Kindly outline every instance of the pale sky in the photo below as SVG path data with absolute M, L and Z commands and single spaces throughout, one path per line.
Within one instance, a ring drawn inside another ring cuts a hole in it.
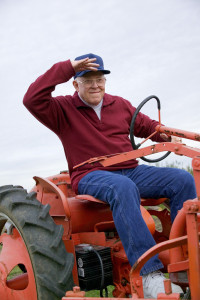
M 105 0 L 98 1 L 86 0 L 33 0 L 0 0 L 0 39 L 1 43 L 0 52 L 1 99 L 0 122 L 0 185 L 11 184 L 22 185 L 29 190 L 34 184 L 32 177 L 36 175 L 46 177 L 67 169 L 67 164 L 61 144 L 57 136 L 37 121 L 25 108 L 22 103 L 23 97 L 29 85 L 56 62 L 74 58 L 79 55 L 92 52 L 102 56 L 104 60 L 105 68 L 111 70 L 111 74 L 107 76 L 107 92 L 124 97 L 136 106 L 146 97 L 153 94 L 160 98 L 162 107 L 161 114 L 163 123 L 167 126 L 183 129 L 200 133 L 199 103 L 200 93 L 200 0 Z M 73 94 L 72 81 L 59 86 L 53 95 Z M 156 107 L 153 102 L 142 111 L 153 118 L 157 118 Z M 184 158 L 172 156 L 169 160 L 177 160 L 181 162 Z

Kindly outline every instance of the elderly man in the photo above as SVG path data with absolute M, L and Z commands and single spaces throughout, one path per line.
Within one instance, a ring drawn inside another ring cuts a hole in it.
M 155 242 L 146 225 L 140 213 L 140 197 L 147 198 L 153 198 L 166 197 L 170 199 L 171 217 L 173 222 L 178 210 L 182 207 L 184 200 L 196 198 L 195 184 L 192 176 L 185 171 L 171 168 L 160 168 L 144 165 L 138 165 L 137 161 L 133 160 L 108 167 L 102 167 L 98 162 L 93 164 L 84 164 L 74 170 L 73 167 L 93 157 L 133 150 L 129 139 L 130 123 L 135 109 L 130 102 L 120 97 L 110 95 L 105 92 L 106 79 L 104 74 L 109 74 L 110 70 L 105 70 L 102 58 L 93 54 L 85 54 L 72 61 L 68 60 L 55 64 L 43 75 L 38 78 L 29 88 L 24 98 L 24 104 L 37 119 L 58 135 L 63 145 L 68 163 L 73 189 L 80 194 L 88 194 L 109 203 L 117 230 L 122 242 L 131 266 L 145 251 L 154 246 Z M 141 273 L 143 277 L 144 297 L 149 298 L 157 298 L 157 294 L 164 291 L 163 281 L 164 275 L 159 271 L 163 266 L 158 257 L 154 256 L 143 267 Z M 146 137 L 153 133 L 158 122 L 139 112 L 134 132 L 137 137 Z M 66 82 L 74 76 L 73 84 L 76 91 L 73 95 L 54 97 L 50 94 L 54 91 L 56 85 Z M 182 293 L 182 289 L 173 283 L 172 288 L 173 292 Z M 162 142 L 163 138 L 157 133 L 151 140 Z

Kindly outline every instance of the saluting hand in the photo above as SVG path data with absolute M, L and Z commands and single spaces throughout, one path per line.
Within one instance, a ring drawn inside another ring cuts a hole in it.
M 98 71 L 98 66 L 100 65 L 93 62 L 97 59 L 96 58 L 88 59 L 90 58 L 86 58 L 84 59 L 79 60 L 71 61 L 73 67 L 76 73 L 77 72 L 78 72 L 86 70 L 94 71 Z

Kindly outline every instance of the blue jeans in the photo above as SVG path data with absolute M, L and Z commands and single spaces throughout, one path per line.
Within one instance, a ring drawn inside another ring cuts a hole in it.
M 114 223 L 121 240 L 131 267 L 143 253 L 156 244 L 141 215 L 140 208 L 140 197 L 145 198 L 156 198 L 165 197 L 170 199 L 171 219 L 173 221 L 179 209 L 181 209 L 185 200 L 196 198 L 196 191 L 193 176 L 189 173 L 183 170 L 172 168 L 163 168 L 144 165 L 140 165 L 133 169 L 125 169 L 114 171 L 109 171 L 99 170 L 90 172 L 81 179 L 78 186 L 78 190 L 79 194 L 88 194 L 108 203 L 112 211 Z M 163 266 L 157 255 L 149 260 L 144 266 L 141 271 L 141 276 L 162 268 Z

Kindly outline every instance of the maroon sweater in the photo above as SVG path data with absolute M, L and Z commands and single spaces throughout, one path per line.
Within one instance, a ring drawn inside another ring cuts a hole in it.
M 73 188 L 77 193 L 78 189 L 78 183 L 81 178 L 89 172 L 96 170 L 114 170 L 124 168 L 133 168 L 138 165 L 137 161 L 133 160 L 108 167 L 103 167 L 98 163 L 90 164 L 86 164 L 74 170 L 72 167 L 78 164 L 93 157 L 123 152 L 131 151 L 132 147 L 129 137 L 130 123 L 135 109 L 130 102 L 120 97 L 107 94 L 104 95 L 101 113 L 101 121 L 98 117 L 93 109 L 82 102 L 76 91 L 73 96 L 69 95 L 65 96 L 52 97 L 51 93 L 55 90 L 55 86 L 69 80 L 75 73 L 70 60 L 54 64 L 45 74 L 41 76 L 33 83 L 32 83 L 24 97 L 23 103 L 32 114 L 42 123 L 58 135 L 63 145 L 69 168 Z M 135 129 L 135 136 L 142 137 L 146 137 L 155 131 L 155 126 L 159 123 L 152 120 L 147 116 L 140 113 L 137 118 Z M 163 141 L 157 133 L 152 139 L 159 142 Z

